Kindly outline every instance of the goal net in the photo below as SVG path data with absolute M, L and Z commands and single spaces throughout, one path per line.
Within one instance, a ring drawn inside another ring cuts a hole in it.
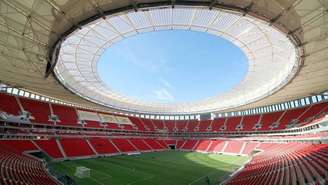
M 75 176 L 76 176 L 80 178 L 90 177 L 90 169 L 82 166 L 80 166 L 76 168 Z

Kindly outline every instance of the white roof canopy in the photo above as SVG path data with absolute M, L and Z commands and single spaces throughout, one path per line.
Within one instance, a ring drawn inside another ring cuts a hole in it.
M 56 43 L 60 43 L 69 33 L 88 22 L 104 15 L 110 15 L 127 10 L 137 9 L 141 15 L 142 7 L 165 6 L 170 6 L 173 1 L 149 0 L 136 1 L 126 0 L 90 0 L 86 1 L 76 0 L 0 0 L 0 83 L 6 84 L 53 98 L 87 107 L 92 107 L 106 111 L 127 113 L 121 109 L 115 109 L 92 102 L 72 92 L 63 86 L 53 74 L 44 79 L 45 71 L 51 61 L 51 56 L 56 56 Z M 244 110 L 283 102 L 327 91 L 328 87 L 328 12 L 328 0 L 294 0 L 290 1 L 272 0 L 222 0 L 218 1 L 206 0 L 186 0 L 182 1 L 175 1 L 175 8 L 181 9 L 181 5 L 196 6 L 207 6 L 203 9 L 217 8 L 233 10 L 243 13 L 246 17 L 250 15 L 257 17 L 271 23 L 270 29 L 278 28 L 287 34 L 291 38 L 297 41 L 297 48 L 302 53 L 295 55 L 301 58 L 302 64 L 294 78 L 283 87 L 271 94 L 251 103 L 231 108 L 224 109 L 224 112 Z M 165 115 L 170 111 L 160 112 L 164 108 L 159 108 L 157 114 Z M 131 114 L 140 112 L 141 109 L 132 110 Z M 152 112 L 156 112 L 155 107 L 148 107 Z M 122 100 L 111 102 L 118 105 Z M 171 113 L 178 112 L 173 108 Z
M 222 110 L 241 106 L 253 102 L 268 96 L 280 89 L 292 79 L 298 70 L 299 66 L 299 53 L 290 39 L 283 33 L 268 23 L 250 16 L 238 13 L 214 8 L 210 10 L 206 7 L 198 7 L 178 6 L 174 8 L 170 7 L 157 7 L 145 10 L 123 12 L 96 20 L 71 33 L 62 43 L 57 64 L 55 68 L 55 73 L 61 83 L 69 89 L 82 97 L 97 103 L 118 109 L 150 113 L 196 113 Z M 130 98 L 115 92 L 100 79 L 97 72 L 97 63 L 105 49 L 125 38 L 141 33 L 171 29 L 180 29 L 204 32 L 204 34 L 212 34 L 226 39 L 240 47 L 247 57 L 249 65 L 248 72 L 244 80 L 228 92 L 196 102 L 180 103 L 162 103 L 148 102 Z

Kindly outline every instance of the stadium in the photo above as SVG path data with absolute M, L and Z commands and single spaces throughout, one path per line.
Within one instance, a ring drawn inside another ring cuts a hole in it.
M 120 0 L 0 0 L 0 185 L 7 185 L 261 185 L 328 185 L 328 0 Z

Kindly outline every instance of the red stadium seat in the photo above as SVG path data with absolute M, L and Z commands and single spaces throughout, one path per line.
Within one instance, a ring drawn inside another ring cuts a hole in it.
M 68 157 L 89 157 L 95 155 L 95 154 L 90 147 L 86 140 L 81 138 L 61 138 L 60 141 L 61 144 L 63 149 L 67 156 Z
M 73 107 L 70 107 L 62 105 L 53 104 L 51 105 L 54 113 L 56 115 L 59 117 L 60 122 L 56 123 L 59 125 L 72 126 L 79 126 L 78 123 L 77 113 Z
M 116 148 L 111 142 L 108 138 L 101 138 L 93 137 L 95 138 L 90 138 L 89 140 L 93 147 L 97 152 L 99 154 L 118 154 L 119 152 Z
M 48 140 L 35 140 L 34 142 L 45 152 L 51 157 L 56 159 L 59 158 L 63 158 L 64 156 L 62 155 L 60 150 L 55 139 L 52 139 Z
M 5 184 L 20 185 L 30 184 L 33 185 L 43 184 L 50 185 L 55 185 L 60 184 L 56 180 L 49 175 L 44 167 L 43 163 L 41 161 L 13 152 L 10 147 L 8 148 L 0 145 L 0 184 L 7 185 Z M 11 146 L 14 147 L 16 146 Z
M 4 93 L 0 93 L 0 111 L 3 111 L 9 114 L 15 115 L 19 115 L 21 111 L 20 107 L 19 106 L 15 97 L 10 95 L 8 95 Z
M 53 124 L 53 122 L 49 121 L 49 115 L 51 115 L 49 105 L 48 103 L 40 102 L 33 100 L 25 98 L 20 98 L 20 101 L 24 109 L 25 110 L 31 113 L 31 114 L 35 119 L 30 121 L 37 123 L 46 124 Z
M 110 140 L 114 143 L 114 144 L 119 150 L 119 151 L 124 153 L 137 152 L 138 150 L 138 149 L 134 147 L 128 139 L 118 138 L 114 138 Z

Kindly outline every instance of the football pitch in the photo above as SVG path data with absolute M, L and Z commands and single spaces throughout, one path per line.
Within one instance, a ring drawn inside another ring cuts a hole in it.
M 168 151 L 162 152 L 143 153 L 139 155 L 127 156 L 117 156 L 100 158 L 69 161 L 58 162 L 53 165 L 55 169 L 68 175 L 74 178 L 75 182 L 79 185 L 205 185 L 209 184 L 214 185 L 228 177 L 231 173 L 247 161 L 248 157 L 238 156 L 234 156 L 214 154 L 206 154 L 191 152 L 185 152 Z M 77 166 L 83 166 L 91 169 L 91 177 L 82 178 L 74 177 L 74 175 Z

